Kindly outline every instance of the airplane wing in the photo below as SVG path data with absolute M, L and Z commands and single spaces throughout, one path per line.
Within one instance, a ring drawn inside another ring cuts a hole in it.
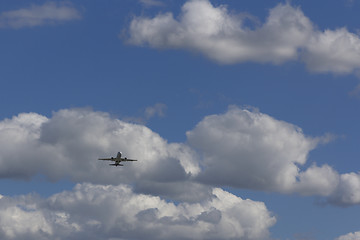
M 101 160 L 112 161 L 116 161 L 116 159 L 114 158 L 100 158 L 97 160 Z
M 134 159 L 129 159 L 125 158 L 121 160 L 124 161 L 138 161 Z

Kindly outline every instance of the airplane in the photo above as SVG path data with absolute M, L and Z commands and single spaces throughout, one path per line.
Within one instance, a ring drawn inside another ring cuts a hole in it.
M 114 166 L 125 166 L 119 162 L 128 161 L 136 161 L 138 160 L 131 159 L 125 158 L 127 157 L 122 158 L 122 153 L 120 152 L 118 152 L 116 158 L 113 157 L 109 158 L 100 158 L 97 160 L 113 161 L 115 162 L 113 164 L 109 164 L 109 165 Z

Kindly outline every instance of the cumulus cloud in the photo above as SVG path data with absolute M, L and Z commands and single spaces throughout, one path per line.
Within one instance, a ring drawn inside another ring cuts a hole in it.
M 348 173 L 340 175 L 340 180 L 338 186 L 335 191 L 331 196 L 329 200 L 329 204 L 330 203 L 342 206 L 347 206 L 355 204 L 360 204 L 360 174 L 352 172 L 353 173 Z
M 304 166 L 311 151 L 321 143 L 328 143 L 332 136 L 316 137 L 306 136 L 300 128 L 292 124 L 274 118 L 258 111 L 231 106 L 226 113 L 207 116 L 190 131 L 186 133 L 187 141 L 183 143 L 169 143 L 159 135 L 143 125 L 130 123 L 114 118 L 106 113 L 93 111 L 89 109 L 66 109 L 55 112 L 50 118 L 34 113 L 23 113 L 10 119 L 6 119 L 0 122 L 0 178 L 28 179 L 39 174 L 45 175 L 51 181 L 67 178 L 77 182 L 88 182 L 96 184 L 131 184 L 134 188 L 134 192 L 154 195 L 178 201 L 196 202 L 213 197 L 212 186 L 228 186 L 265 191 L 272 191 L 289 194 L 296 193 L 307 195 L 324 196 L 327 203 L 343 206 L 360 204 L 360 174 L 356 173 L 341 174 L 328 165 L 317 166 L 315 162 L 306 169 Z M 109 154 L 115 155 L 120 150 L 130 158 L 137 158 L 138 162 L 125 163 L 125 167 L 109 167 L 106 161 L 96 161 L 100 157 L 110 157 Z
M 202 182 L 207 182 L 215 184 L 221 184 L 244 188 L 285 192 L 289 192 L 293 191 L 299 171 L 298 166 L 304 164 L 310 151 L 316 147 L 318 140 L 314 138 L 306 137 L 303 133 L 301 129 L 291 124 L 277 120 L 265 114 L 235 107 L 231 107 L 225 114 L 207 116 L 192 130 L 187 132 L 189 144 L 202 152 L 203 156 L 202 164 L 204 168 L 199 177 Z
M 0 13 L 0 28 L 17 28 L 32 27 L 51 24 L 55 24 L 67 21 L 80 19 L 81 15 L 71 4 L 67 3 L 46 2 L 42 5 L 31 5 L 30 7 L 21 9 L 4 12 Z
M 195 178 L 205 184 L 271 191 L 286 193 L 298 193 L 304 195 L 324 196 L 330 204 L 345 205 L 360 204 L 360 174 L 354 173 L 340 174 L 329 165 L 318 166 L 314 163 L 308 169 L 302 169 L 311 150 L 319 144 L 328 142 L 332 136 L 318 137 L 314 138 L 306 136 L 300 128 L 287 122 L 281 121 L 260 112 L 243 109 L 233 106 L 226 113 L 208 116 L 198 123 L 195 128 L 187 133 L 189 145 L 198 150 L 202 157 L 200 163 L 202 170 Z
M 52 118 L 48 118 L 35 113 L 21 114 L 10 119 L 6 119 L 0 122 L 0 178 L 30 178 L 37 174 L 43 174 L 52 180 L 58 180 L 64 178 L 69 178 L 74 181 L 108 184 L 129 183 L 135 182 L 145 190 L 146 185 L 149 192 L 156 188 L 156 183 L 160 183 L 170 189 L 172 185 L 178 182 L 186 182 L 200 171 L 194 151 L 183 143 L 169 143 L 148 128 L 142 125 L 127 123 L 120 120 L 111 118 L 108 114 L 84 109 L 73 109 L 71 110 L 62 110 L 53 114 Z M 109 154 L 116 154 L 119 150 L 129 157 L 138 159 L 140 161 L 126 164 L 126 168 L 109 168 L 108 162 L 96 161 L 100 157 L 110 157 Z M 193 189 L 209 192 L 207 187 L 200 187 L 195 183 L 190 182 L 186 185 L 189 192 Z M 172 190 L 174 194 L 180 191 Z
M 305 171 L 299 173 L 298 177 L 299 181 L 295 187 L 296 191 L 301 193 L 304 195 L 312 195 L 329 196 L 334 192 L 338 185 L 340 181 L 340 176 L 333 168 L 326 164 L 320 167 L 319 167 L 314 164 Z
M 211 190 L 214 197 L 199 203 L 190 204 L 186 203 L 175 204 L 153 196 L 135 193 L 127 185 L 110 186 L 86 184 L 78 184 L 73 190 L 56 194 L 46 199 L 30 195 L 13 198 L 7 197 L 0 198 L 0 235 L 2 239 L 20 239 L 26 235 L 26 239 L 160 239 L 267 239 L 269 235 L 268 229 L 277 221 L 263 203 L 250 200 L 244 200 L 218 188 Z
M 222 5 L 215 7 L 207 0 L 190 0 L 183 5 L 179 18 L 174 18 L 172 13 L 159 14 L 153 18 L 142 17 L 135 17 L 130 24 L 128 42 L 135 45 L 148 46 L 155 48 L 165 48 L 186 49 L 204 54 L 207 57 L 220 63 L 227 64 L 239 63 L 247 61 L 278 64 L 293 60 L 304 61 L 309 70 L 316 72 L 351 73 L 360 69 L 360 39 L 357 34 L 348 32 L 345 28 L 321 31 L 317 29 L 314 25 L 304 14 L 300 8 L 292 6 L 288 3 L 278 5 L 269 11 L 269 15 L 265 22 L 254 28 L 248 27 L 246 22 L 248 14 L 230 14 L 226 6 Z
M 37 210 L 36 209 L 35 204 L 37 199 L 30 195 L 25 197 L 24 196 L 13 199 L 3 196 L 0 200 L 1 204 L 0 205 L 1 212 L 0 210 L 0 235 L 2 239 L 25 239 L 28 234 L 31 235 L 33 240 L 36 236 L 39 239 L 46 239 L 42 237 L 45 234 L 51 234 L 52 230 L 50 225 L 47 221 L 43 213 Z
M 360 66 L 360 39 L 359 35 L 350 32 L 345 28 L 341 28 L 333 31 L 329 30 L 325 30 L 324 32 L 317 32 L 313 34 L 302 57 L 308 68 L 309 69 L 316 72 L 333 72 L 342 74 L 343 73 L 351 73 L 355 70 L 358 71 Z

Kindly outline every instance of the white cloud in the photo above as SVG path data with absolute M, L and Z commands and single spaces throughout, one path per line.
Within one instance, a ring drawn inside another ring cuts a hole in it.
M 231 107 L 225 114 L 207 116 L 191 131 L 187 132 L 189 144 L 204 153 L 204 158 L 202 164 L 205 168 L 199 177 L 203 182 L 228 185 L 236 187 L 263 190 L 270 190 L 284 192 L 292 192 L 299 172 L 298 166 L 304 164 L 310 151 L 316 146 L 318 140 L 305 136 L 300 128 L 288 123 L 274 119 L 268 115 L 235 107 Z
M 291 124 L 273 118 L 265 114 L 236 107 L 230 107 L 225 114 L 207 116 L 192 130 L 187 132 L 189 144 L 200 152 L 204 156 L 200 163 L 203 169 L 197 176 L 197 180 L 203 183 L 242 188 L 289 193 L 299 193 L 303 195 L 313 195 L 326 197 L 328 203 L 339 205 L 347 205 L 360 204 L 360 175 L 355 173 L 340 174 L 328 165 L 318 166 L 314 164 L 307 169 L 301 170 L 301 166 L 305 164 L 310 151 L 320 143 L 325 143 L 330 140 L 331 136 L 312 138 L 304 135 L 301 129 Z
M 23 196 L 15 198 L 11 198 L 4 196 L 0 199 L 0 235 L 1 239 L 19 239 L 24 238 L 28 235 L 32 235 L 34 237 L 38 237 L 38 239 L 44 239 L 42 234 L 52 234 L 52 230 L 51 226 L 47 221 L 45 216 L 43 212 L 38 210 L 35 203 L 38 199 L 31 195 L 25 197 Z
M 360 39 L 358 35 L 349 32 L 344 28 L 333 30 L 320 31 L 315 28 L 313 23 L 304 15 L 300 8 L 294 7 L 289 4 L 280 4 L 270 10 L 269 15 L 265 22 L 254 29 L 247 27 L 241 14 L 230 14 L 226 6 L 222 5 L 215 7 L 207 0 L 190 0 L 183 5 L 179 18 L 174 18 L 171 13 L 160 14 L 153 18 L 135 17 L 129 25 L 129 43 L 136 45 L 147 45 L 154 48 L 169 48 L 186 49 L 202 53 L 209 58 L 223 64 L 238 63 L 248 61 L 278 64 L 288 61 L 295 60 L 304 61 L 309 70 L 317 72 L 351 73 L 360 69 Z
M 325 143 L 330 140 L 331 136 L 313 138 L 305 135 L 299 127 L 262 113 L 232 106 L 226 113 L 208 116 L 198 123 L 194 129 L 187 132 L 187 143 L 169 143 L 156 133 L 142 125 L 129 123 L 112 118 L 108 114 L 87 109 L 67 109 L 54 112 L 50 118 L 34 113 L 24 113 L 0 122 L 0 178 L 28 179 L 40 173 L 53 181 L 68 178 L 76 182 L 90 182 L 96 184 L 133 184 L 135 193 L 143 193 L 160 196 L 178 201 L 194 202 L 212 198 L 211 186 L 224 186 L 307 195 L 323 196 L 329 204 L 344 205 L 360 204 L 360 175 L 356 173 L 340 174 L 328 165 L 317 166 L 314 162 L 308 169 L 302 169 L 310 152 L 320 143 Z M 138 162 L 125 163 L 126 167 L 109 167 L 107 162 L 97 160 L 97 158 L 116 154 L 120 150 L 129 157 L 138 159 Z
M 315 195 L 328 196 L 332 194 L 338 186 L 340 181 L 340 177 L 338 173 L 334 169 L 327 165 L 322 165 L 324 166 L 319 167 L 314 164 L 303 172 L 300 172 L 298 176 L 299 180 L 295 187 L 296 191 L 301 193 L 304 195 Z
M 356 240 L 360 239 L 360 232 L 353 232 L 355 233 L 350 233 L 346 235 L 341 236 L 335 239 L 336 240 Z
M 342 74 L 351 73 L 355 70 L 359 71 L 360 63 L 360 39 L 358 35 L 349 32 L 344 28 L 333 30 L 326 30 L 323 32 L 317 32 L 312 35 L 312 37 L 306 47 L 306 51 L 304 52 L 303 59 L 310 70 L 318 72 L 334 72 Z
M 108 239 L 112 238 L 131 239 L 250 239 L 266 239 L 269 235 L 269 229 L 276 221 L 263 203 L 250 200 L 244 200 L 218 188 L 212 190 L 213 198 L 195 204 L 181 203 L 176 205 L 153 196 L 135 193 L 128 187 L 124 185 L 112 186 L 107 186 L 87 184 L 78 184 L 73 190 L 56 194 L 46 199 L 35 198 L 30 195 L 13 198 L 5 197 L 0 200 L 0 235 L 2 239 L 20 239 L 23 235 L 28 239 L 82 239 L 91 237 L 91 239 Z
M 31 5 L 30 7 L 21 9 L 4 12 L 0 13 L 0 28 L 15 28 L 32 27 L 51 24 L 59 23 L 72 20 L 76 20 L 81 18 L 80 14 L 71 4 L 67 3 L 46 2 L 42 5 Z
M 0 178 L 29 178 L 37 174 L 43 174 L 52 180 L 56 180 L 68 177 L 74 181 L 112 184 L 136 182 L 143 189 L 145 185 L 148 191 L 156 187 L 156 183 L 161 183 L 168 188 L 180 181 L 188 181 L 192 175 L 196 175 L 200 169 L 195 159 L 196 155 L 192 149 L 182 143 L 169 143 L 146 127 L 141 125 L 127 123 L 119 120 L 110 118 L 107 114 L 84 109 L 74 109 L 70 110 L 62 110 L 53 114 L 51 119 L 34 113 L 24 114 L 0 122 Z M 109 154 L 115 155 L 119 150 L 129 157 L 138 159 L 138 162 L 127 163 L 125 168 L 108 167 L 108 162 L 96 161 L 100 157 L 110 157 Z M 191 182 L 186 187 L 190 193 L 192 188 L 199 190 L 202 188 Z M 203 191 L 207 192 L 208 187 L 203 187 Z M 174 193 L 181 192 L 173 190 Z
M 329 202 L 333 204 L 336 204 L 342 206 L 347 206 L 355 204 L 360 204 L 360 174 L 358 173 L 345 173 L 347 174 L 342 174 L 340 177 L 340 181 L 336 190 L 330 197 Z

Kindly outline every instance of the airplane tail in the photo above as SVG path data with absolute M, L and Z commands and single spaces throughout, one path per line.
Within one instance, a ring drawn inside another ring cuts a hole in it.
M 122 164 L 108 164 L 111 166 L 125 166 Z

